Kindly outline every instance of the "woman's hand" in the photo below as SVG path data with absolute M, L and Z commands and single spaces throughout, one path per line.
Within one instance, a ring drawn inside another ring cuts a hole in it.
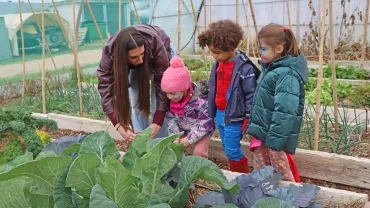
M 124 140 L 131 141 L 135 138 L 136 134 L 133 131 L 132 132 L 130 128 L 125 128 L 119 124 L 116 127 L 117 130 Z
M 160 130 L 161 126 L 157 125 L 159 124 L 152 123 L 148 128 L 151 128 L 152 130 L 152 136 L 151 137 L 153 138 L 157 136 Z

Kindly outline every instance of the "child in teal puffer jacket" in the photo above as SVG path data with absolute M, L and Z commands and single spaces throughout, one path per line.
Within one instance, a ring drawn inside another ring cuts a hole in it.
M 297 42 L 292 31 L 284 26 L 276 24 L 269 24 L 260 30 L 257 37 L 260 48 L 259 51 L 261 57 L 262 73 L 259 79 L 253 100 L 252 109 L 248 126 L 247 132 L 251 137 L 250 149 L 254 154 L 253 167 L 257 169 L 267 165 L 272 165 L 275 169 L 283 174 L 285 180 L 300 182 L 299 176 L 293 156 L 297 147 L 304 108 L 305 92 L 304 86 L 308 79 L 308 71 L 306 58 L 299 50 Z

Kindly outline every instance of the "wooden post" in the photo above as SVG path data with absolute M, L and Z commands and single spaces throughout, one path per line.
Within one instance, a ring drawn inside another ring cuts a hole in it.
M 182 7 L 181 2 L 181 0 L 178 0 L 178 23 L 177 30 L 178 34 L 177 41 L 178 41 L 177 46 L 177 54 L 181 53 L 180 52 L 181 42 L 181 5 Z
M 249 18 L 247 14 L 247 11 L 245 5 L 244 0 L 242 0 L 242 3 L 245 16 L 246 20 L 247 28 L 247 53 L 248 57 L 250 53 L 251 38 L 250 29 Z M 256 57 L 256 56 L 253 45 L 252 46 L 253 56 Z
M 199 33 L 200 35 L 200 31 L 197 19 L 196 11 L 195 10 L 193 0 L 190 0 L 192 10 L 194 18 L 196 30 L 198 35 Z M 202 49 L 202 58 L 204 61 L 205 63 L 206 59 L 205 56 L 204 49 Z
M 76 69 L 77 81 L 79 97 L 80 112 L 80 116 L 83 117 L 83 105 L 82 94 L 81 85 L 80 72 L 80 68 L 79 64 L 76 64 L 75 63 Z M 75 0 L 72 0 L 73 10 L 73 15 L 74 33 L 74 50 L 78 55 L 78 35 L 76 31 L 77 31 L 77 27 L 79 27 L 80 26 L 76 24 L 75 4 Z M 76 56 L 75 59 L 76 63 L 78 62 L 78 56 Z
M 239 5 L 238 0 L 236 0 L 236 7 L 235 5 L 236 9 L 236 23 L 239 23 L 239 16 L 238 3 Z
M 296 0 L 296 34 L 295 34 L 298 44 L 300 41 L 300 27 L 299 29 L 300 25 L 300 0 Z
M 208 0 L 210 1 L 210 6 L 209 4 L 210 12 L 209 10 L 210 16 L 210 23 L 212 23 L 212 0 Z
M 192 11 L 194 19 L 196 30 L 199 35 L 200 32 L 198 24 L 196 12 L 194 6 L 193 0 L 190 0 Z
M 338 124 L 337 126 L 338 120 L 338 108 L 337 89 L 336 71 L 335 62 L 334 42 L 334 35 L 333 12 L 333 0 L 329 0 L 329 10 L 330 38 L 330 48 L 331 66 L 332 78 L 333 98 L 334 109 L 335 127 L 338 132 Z
M 58 79 L 59 80 L 61 81 L 61 85 L 64 92 L 65 90 L 65 88 L 63 83 L 60 78 L 59 71 L 59 70 L 56 65 L 50 49 L 48 45 L 46 45 L 46 48 L 53 64 L 54 68 L 55 69 L 57 73 Z M 28 0 L 28 3 L 31 10 L 33 14 L 34 16 L 35 14 L 35 12 L 31 3 L 30 0 Z M 37 21 L 35 21 L 37 26 L 40 31 L 42 30 L 42 29 L 39 22 Z
M 290 11 L 289 0 L 286 0 L 287 11 L 288 19 L 289 27 L 292 31 L 292 26 L 290 16 Z
M 41 76 L 42 90 L 42 109 L 44 114 L 46 114 L 46 101 L 45 84 L 45 29 L 44 4 L 44 0 L 42 0 L 41 4 L 41 20 L 42 24 L 41 28 L 42 28 L 41 32 L 42 38 L 42 72 Z
M 119 20 L 118 21 L 119 26 L 118 24 L 118 30 L 121 31 L 122 27 L 122 0 L 119 0 L 119 1 L 118 5 L 119 3 L 118 16 Z
M 256 37 L 258 33 L 258 29 L 255 16 L 253 7 L 252 0 L 249 0 L 249 5 L 251 12 L 252 18 L 254 25 L 255 31 L 255 35 Z
M 56 13 L 59 21 L 59 23 L 61 27 L 65 37 L 66 37 L 67 42 L 71 49 L 74 56 L 75 62 L 76 62 L 76 66 L 78 65 L 79 68 L 81 68 L 81 66 L 78 60 L 78 55 L 76 51 L 75 52 L 75 48 L 70 39 L 66 29 L 61 18 L 59 14 L 59 12 L 55 4 L 54 0 L 51 0 L 52 2 Z
M 141 24 L 140 16 L 139 15 L 137 10 L 136 5 L 134 0 L 131 0 L 133 5 L 136 16 L 137 19 L 139 24 Z
M 205 0 L 203 1 L 204 13 L 204 32 L 207 28 L 207 9 L 206 4 L 207 0 Z
M 90 5 L 89 0 L 86 0 L 87 5 L 90 13 L 91 17 L 92 18 L 95 25 L 97 31 L 99 35 L 101 43 L 104 47 L 105 43 L 105 42 L 102 36 L 99 28 L 95 18 L 94 13 L 93 13 Z
M 319 59 L 318 76 L 317 78 L 316 105 L 315 127 L 314 132 L 314 150 L 318 150 L 319 139 L 320 125 L 320 121 L 321 105 L 320 100 L 321 102 L 321 90 L 323 74 L 323 53 L 324 49 L 325 29 L 325 20 L 326 14 L 325 16 L 326 10 L 326 0 L 322 0 L 322 6 L 321 10 L 323 15 L 321 15 L 320 39 Z
M 365 55 L 367 43 L 367 33 L 369 14 L 369 8 L 370 0 L 367 0 L 366 5 L 365 19 L 364 24 L 364 35 L 363 39 L 361 55 L 360 64 L 360 68 L 363 68 L 364 66 Z
M 22 46 L 22 59 L 23 75 L 22 96 L 21 104 L 24 105 L 24 101 L 26 86 L 26 82 L 25 77 L 26 73 L 25 64 L 25 59 L 24 42 L 24 37 L 23 26 L 22 9 L 21 1 L 19 0 L 18 1 L 19 10 L 20 20 L 20 28 L 21 32 Z

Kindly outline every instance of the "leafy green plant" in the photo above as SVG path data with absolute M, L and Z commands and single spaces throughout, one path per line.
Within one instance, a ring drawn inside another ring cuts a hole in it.
M 0 153 L 1 158 L 3 163 L 7 162 L 13 159 L 17 156 L 19 156 L 19 152 L 23 152 L 22 147 L 24 142 L 27 151 L 32 152 L 34 156 L 37 156 L 41 151 L 44 146 L 39 136 L 36 132 L 36 129 L 46 127 L 52 131 L 55 131 L 57 128 L 56 122 L 52 120 L 38 118 L 31 116 L 31 112 L 22 109 L 12 110 L 2 109 L 0 112 L 0 134 L 6 135 L 7 138 L 11 140 L 10 145 L 5 147 L 4 151 Z
M 321 104 L 326 105 L 333 105 L 333 97 L 332 99 L 333 91 L 332 84 L 330 80 L 324 80 L 322 86 L 321 93 L 322 91 L 321 98 Z M 311 105 L 316 103 L 316 86 L 317 84 L 315 79 L 309 79 L 305 86 L 306 94 L 306 103 Z M 337 94 L 338 98 L 345 98 L 349 96 L 353 89 L 352 84 L 345 82 L 340 81 L 338 82 L 337 83 Z
M 54 152 L 48 151 L 42 152 L 34 161 L 28 153 L 0 167 L 0 196 L 9 196 L 5 198 L 0 198 L 3 206 L 20 208 L 27 207 L 39 208 L 50 207 L 61 207 L 65 208 L 74 207 L 86 207 L 95 208 L 108 207 L 112 208 L 141 207 L 161 208 L 166 207 L 184 207 L 188 200 L 190 186 L 194 180 L 201 179 L 214 182 L 224 189 L 234 193 L 239 192 L 239 186 L 234 182 L 229 183 L 216 164 L 204 158 L 193 156 L 183 157 L 183 145 L 171 143 L 180 135 L 174 135 L 156 140 L 150 139 L 151 130 L 145 130 L 136 137 L 128 151 L 123 157 L 123 165 L 118 160 L 120 155 L 111 137 L 105 132 L 96 132 L 84 138 L 81 144 L 75 143 L 61 151 L 61 145 L 55 146 L 62 155 L 58 155 Z M 179 182 L 173 186 L 168 183 L 168 177 Z M 175 177 L 172 171 L 179 166 L 179 174 Z M 12 196 L 8 195 L 10 191 L 16 193 Z
M 79 103 L 79 95 L 78 90 L 77 81 L 71 74 L 63 78 L 63 80 L 58 80 L 57 76 L 51 76 L 47 77 L 46 84 L 46 111 L 48 112 L 61 113 L 71 115 L 78 115 L 80 106 Z M 87 83 L 87 86 L 82 88 L 82 97 L 84 112 L 84 117 L 87 117 L 97 119 L 101 119 L 105 117 L 104 113 L 101 107 L 101 101 L 100 96 L 97 89 L 94 85 Z M 17 110 L 20 109 L 25 109 L 29 111 L 35 112 L 42 113 L 42 98 L 39 94 L 41 89 L 34 87 L 32 91 L 26 92 L 26 96 L 24 100 L 24 105 L 21 105 L 21 99 L 16 99 L 9 103 L 5 103 L 4 108 Z M 61 84 L 63 82 L 64 89 Z
M 320 99 L 320 103 L 323 105 L 331 105 L 333 104 L 333 100 L 330 93 L 327 91 L 322 89 Z M 313 90 L 306 93 L 306 104 L 307 104 L 311 105 L 316 104 L 316 100 L 317 90 L 315 87 Z
M 187 58 L 189 59 L 184 59 L 184 62 L 191 74 L 192 79 L 194 82 L 198 82 L 203 80 L 207 80 L 209 79 L 209 75 L 210 67 L 212 63 L 211 61 L 207 61 L 205 62 L 201 59 L 195 59 Z
M 338 98 L 344 98 L 348 96 L 352 90 L 352 84 L 350 83 L 339 81 L 337 83 L 337 94 Z M 323 82 L 322 89 L 325 91 L 330 92 L 328 93 L 333 94 L 333 91 L 332 82 L 328 80 L 326 80 Z
M 356 87 L 353 91 L 352 95 L 351 96 L 351 101 L 357 106 L 359 106 L 370 107 L 370 84 L 363 84 L 365 85 L 360 85 Z
M 352 79 L 365 80 L 370 78 L 369 76 L 369 72 L 367 70 L 363 69 L 361 69 L 358 67 L 350 65 L 346 67 L 343 67 L 337 64 L 335 65 L 336 71 L 336 78 L 341 79 Z M 330 64 L 323 67 L 323 78 L 328 78 L 332 77 L 331 66 Z M 313 68 L 309 69 L 309 76 L 312 77 L 317 77 L 317 69 L 311 69 Z

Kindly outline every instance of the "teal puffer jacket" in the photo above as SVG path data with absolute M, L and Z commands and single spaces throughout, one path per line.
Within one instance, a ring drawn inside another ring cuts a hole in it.
M 262 141 L 268 147 L 278 151 L 282 151 L 294 154 L 296 149 L 303 117 L 305 96 L 305 91 L 304 86 L 308 79 L 308 72 L 307 61 L 302 52 L 298 57 L 286 56 L 275 61 L 266 66 L 262 63 L 262 73 L 259 78 L 257 87 L 253 98 L 252 109 L 248 126 L 247 133 Z

